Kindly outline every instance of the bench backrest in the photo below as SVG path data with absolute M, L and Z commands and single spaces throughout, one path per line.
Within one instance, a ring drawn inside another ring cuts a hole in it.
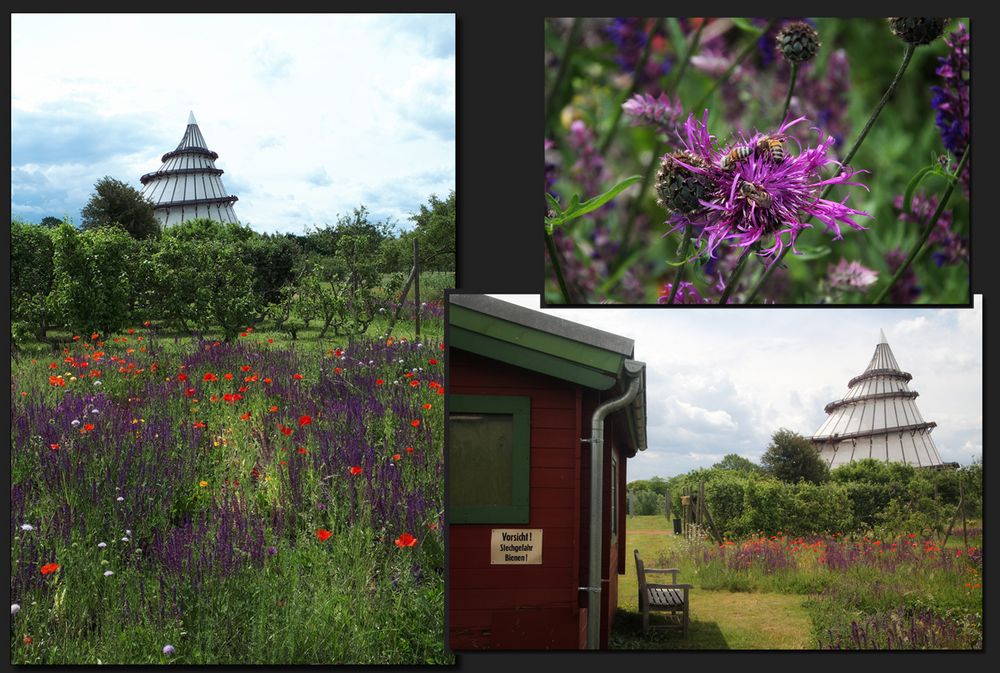
M 645 596 L 646 584 L 644 570 L 644 564 L 639 555 L 639 551 L 637 549 L 633 551 L 635 556 L 637 578 L 640 596 Z

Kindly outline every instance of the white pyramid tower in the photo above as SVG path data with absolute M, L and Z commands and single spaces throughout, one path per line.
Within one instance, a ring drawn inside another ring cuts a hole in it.
M 824 410 L 830 415 L 811 438 L 831 469 L 856 460 L 871 458 L 888 462 L 899 462 L 922 467 L 940 466 L 942 462 L 930 433 L 937 423 L 924 421 L 915 403 L 918 393 L 907 388 L 912 375 L 901 371 L 882 332 L 873 357 L 863 373 L 855 377 L 848 383 L 849 390 L 843 399 L 827 404 Z
M 226 223 L 238 223 L 232 204 L 239 199 L 235 196 L 227 194 L 221 180 L 223 170 L 216 168 L 214 162 L 219 156 L 209 149 L 191 111 L 185 133 L 176 149 L 163 155 L 161 167 L 155 172 L 143 175 L 140 179 L 144 187 L 142 194 L 152 201 L 155 215 L 164 228 L 191 219 L 203 217 Z

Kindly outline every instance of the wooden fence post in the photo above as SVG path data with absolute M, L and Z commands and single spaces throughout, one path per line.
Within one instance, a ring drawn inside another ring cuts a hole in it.
M 420 276 L 420 268 L 418 250 L 418 239 L 414 235 L 413 242 L 414 272 L 415 324 L 415 336 L 418 341 L 420 337 L 420 286 L 419 282 Z

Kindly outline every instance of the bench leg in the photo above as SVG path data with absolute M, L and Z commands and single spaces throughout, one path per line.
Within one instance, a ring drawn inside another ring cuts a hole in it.
M 683 615 L 683 638 L 687 638 L 688 633 L 689 619 L 688 606 L 686 602 L 685 604 Z
M 643 626 L 643 635 L 647 634 L 649 630 L 649 619 L 650 621 L 649 610 L 643 612 L 642 622 Z

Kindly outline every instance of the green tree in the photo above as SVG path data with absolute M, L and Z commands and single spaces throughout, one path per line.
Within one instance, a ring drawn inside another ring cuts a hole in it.
M 744 473 L 754 473 L 759 472 L 763 469 L 760 466 L 745 458 L 736 454 L 728 454 L 719 462 L 712 466 L 714 468 L 728 470 Z
M 62 219 L 51 216 L 46 216 L 40 221 L 40 226 L 51 228 L 56 228 L 62 224 Z
M 81 232 L 69 224 L 64 224 L 54 231 L 54 286 L 52 292 L 52 303 L 66 325 L 77 331 L 108 334 L 124 327 L 130 320 L 129 306 L 136 242 L 124 231 L 109 226 Z
M 408 218 L 416 224 L 414 230 L 419 239 L 419 251 L 422 270 L 455 271 L 455 240 L 456 200 L 454 189 L 444 200 L 440 199 L 435 195 L 430 195 L 427 205 L 421 205 L 419 211 Z
M 30 335 L 40 340 L 45 338 L 49 319 L 48 303 L 53 284 L 54 270 L 52 231 L 47 227 L 14 220 L 11 227 L 10 279 L 11 315 L 13 333 L 21 335 L 20 342 Z
M 786 429 L 780 429 L 772 435 L 772 440 L 762 458 L 762 465 L 765 471 L 783 481 L 792 483 L 803 480 L 815 483 L 820 483 L 829 479 L 829 469 L 820 457 L 819 450 L 805 437 Z
M 144 239 L 159 236 L 161 228 L 154 214 L 153 206 L 141 193 L 125 183 L 107 176 L 95 183 L 95 190 L 82 212 L 82 228 L 87 230 L 99 227 L 115 226 L 124 230 L 135 239 Z

